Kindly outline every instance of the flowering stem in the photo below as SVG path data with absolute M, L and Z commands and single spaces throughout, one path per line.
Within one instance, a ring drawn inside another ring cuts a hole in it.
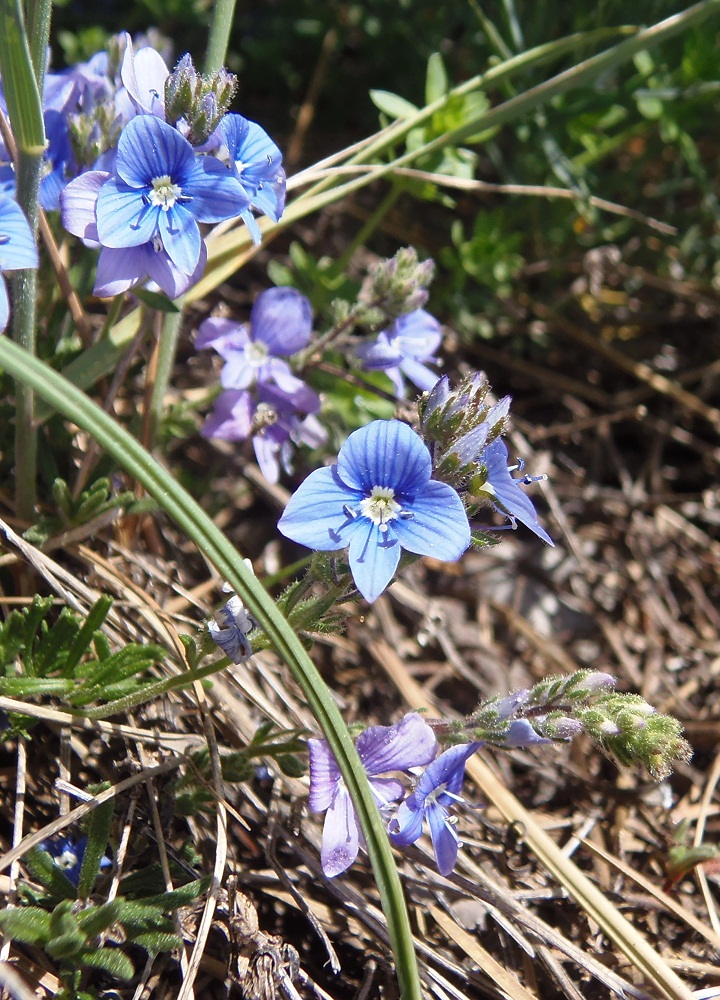
M 421 1000 L 422 994 L 407 907 L 386 831 L 356 749 L 334 700 L 295 632 L 248 568 L 232 544 L 194 500 L 134 437 L 64 377 L 11 341 L 6 339 L 0 352 L 3 368 L 10 376 L 25 382 L 56 410 L 92 436 L 127 471 L 139 481 L 160 506 L 197 545 L 202 553 L 239 596 L 250 613 L 269 636 L 277 653 L 287 665 L 298 684 L 336 759 L 359 818 L 368 853 L 375 875 L 394 955 L 401 997 L 405 1000 Z
M 235 0 L 216 0 L 213 9 L 213 13 L 205 59 L 204 70 L 205 74 L 210 74 L 222 68 L 225 61 L 234 14 L 235 6 Z

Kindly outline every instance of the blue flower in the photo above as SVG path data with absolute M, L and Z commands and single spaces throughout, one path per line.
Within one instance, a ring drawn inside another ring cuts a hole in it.
M 326 740 L 310 739 L 308 743 L 310 759 L 310 780 L 309 807 L 314 812 L 326 812 L 322 841 L 321 862 L 324 873 L 329 877 L 334 877 L 347 869 L 357 856 L 361 840 L 361 834 L 352 801 L 333 754 Z M 437 744 L 434 732 L 417 713 L 410 713 L 393 726 L 373 726 L 363 731 L 357 739 L 356 748 L 369 779 L 370 787 L 381 810 L 405 795 L 405 785 L 398 778 L 378 778 L 382 773 L 404 771 L 426 764 L 436 756 Z
M 57 836 L 39 845 L 51 856 L 54 862 L 74 886 L 78 886 L 84 856 L 88 841 L 88 836 L 82 836 L 76 841 L 70 836 Z M 112 863 L 110 859 L 104 856 L 100 860 L 99 869 L 109 867 Z
M 462 787 L 466 762 L 483 744 L 477 742 L 452 747 L 443 753 L 426 768 L 415 789 L 399 807 L 396 817 L 389 824 L 390 839 L 396 846 L 406 846 L 418 840 L 421 835 L 424 821 L 428 820 L 437 867 L 440 873 L 447 877 L 454 867 L 457 857 L 459 840 L 447 808 L 461 800 L 459 794 Z
M 0 272 L 23 269 L 36 268 L 38 264 L 38 255 L 30 227 L 22 211 L 15 201 L 7 195 L 0 193 Z M 0 332 L 6 328 L 9 317 L 9 300 L 4 280 L 0 276 Z
M 435 361 L 434 353 L 440 345 L 442 337 L 440 324 L 432 315 L 423 309 L 418 309 L 400 316 L 390 328 L 381 332 L 374 343 L 360 345 L 356 352 L 364 367 L 373 370 L 383 370 L 392 380 L 398 397 L 405 397 L 404 375 L 423 391 L 430 390 L 438 380 L 438 376 L 424 365 L 423 361 Z
M 251 207 L 277 222 L 284 211 L 286 191 L 286 176 L 283 168 L 281 151 L 260 125 L 237 114 L 227 114 L 220 125 L 223 143 L 226 148 L 230 169 L 243 187 L 249 198 Z M 254 243 L 259 244 L 261 240 L 260 230 L 251 212 L 247 209 L 240 213 L 250 232 Z
M 447 561 L 456 561 L 470 544 L 470 529 L 463 505 L 456 491 L 446 484 L 431 480 L 431 460 L 426 446 L 410 427 L 396 420 L 384 421 L 375 421 L 351 434 L 339 452 L 337 465 L 312 472 L 291 498 L 278 525 L 280 531 L 293 540 L 316 550 L 331 551 L 349 547 L 349 564 L 356 586 L 368 602 L 373 602 L 389 584 L 399 563 L 401 549 Z
M 101 187 L 97 196 L 96 217 L 99 242 L 105 247 L 118 248 L 139 246 L 158 240 L 174 265 L 187 276 L 193 273 L 200 258 L 202 241 L 198 222 L 215 223 L 238 215 L 248 206 L 248 199 L 240 184 L 217 159 L 211 156 L 198 156 L 190 143 L 173 128 L 154 115 L 139 115 L 130 121 L 119 139 L 115 172 Z
M 518 466 L 508 467 L 508 450 L 502 438 L 496 438 L 477 459 L 477 465 L 486 468 L 487 478 L 481 488 L 471 490 L 473 496 L 486 496 L 500 512 L 509 517 L 512 522 L 519 521 L 531 530 L 549 545 L 554 546 L 553 541 L 540 524 L 532 502 L 521 487 L 535 480 L 531 477 L 514 478 L 511 474 Z M 541 479 L 546 477 L 534 477 Z

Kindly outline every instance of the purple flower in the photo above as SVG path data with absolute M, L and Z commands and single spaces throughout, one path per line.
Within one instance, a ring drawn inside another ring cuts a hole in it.
M 84 855 L 87 847 L 88 837 L 83 835 L 76 841 L 70 836 L 56 836 L 40 845 L 41 849 L 46 851 L 52 858 L 54 862 L 62 871 L 66 878 L 77 888 L 80 877 Z M 108 868 L 113 863 L 104 855 L 100 860 L 99 869 Z
M 223 144 L 226 149 L 230 168 L 241 184 L 249 197 L 251 207 L 277 222 L 284 211 L 286 188 L 286 176 L 282 164 L 282 153 L 260 125 L 237 114 L 227 114 L 220 125 Z M 261 233 L 252 213 L 247 209 L 240 214 L 248 227 L 255 245 L 261 243 Z
M 405 397 L 405 376 L 423 391 L 430 390 L 439 377 L 424 365 L 422 361 L 436 361 L 434 353 L 440 345 L 442 337 L 440 323 L 424 309 L 417 309 L 398 318 L 390 328 L 381 332 L 374 343 L 359 345 L 356 352 L 364 367 L 373 370 L 383 370 L 391 378 L 398 396 Z
M 349 547 L 349 565 L 356 586 L 368 602 L 373 602 L 389 584 L 397 568 L 401 549 L 447 561 L 456 561 L 470 544 L 470 530 L 463 505 L 457 493 L 449 485 L 431 480 L 431 460 L 426 446 L 410 427 L 396 420 L 377 420 L 351 434 L 339 452 L 337 465 L 313 471 L 293 495 L 278 525 L 279 530 L 294 541 L 320 551 L 331 551 Z
M 510 518 L 511 522 L 519 521 L 531 530 L 549 545 L 554 546 L 553 541 L 540 524 L 532 502 L 521 487 L 531 482 L 532 478 L 524 477 L 517 479 L 510 474 L 519 466 L 508 467 L 508 449 L 501 438 L 496 438 L 477 459 L 478 466 L 485 467 L 487 474 L 486 481 L 479 491 L 473 489 L 472 496 L 486 495 L 491 501 L 494 507 Z
M 213 347 L 226 361 L 221 377 L 222 385 L 228 389 L 248 389 L 257 384 L 272 382 L 292 400 L 297 392 L 302 397 L 306 388 L 305 383 L 293 375 L 288 364 L 276 355 L 289 356 L 306 347 L 310 340 L 312 328 L 312 315 L 309 300 L 293 288 L 271 288 L 261 293 L 254 303 L 248 326 L 223 318 L 210 317 L 201 324 L 195 343 L 197 349 Z
M 400 806 L 396 816 L 389 824 L 390 839 L 396 846 L 406 846 L 420 839 L 425 818 L 429 824 L 437 868 L 442 875 L 448 876 L 454 867 L 457 857 L 459 840 L 447 808 L 461 800 L 459 794 L 462 787 L 466 762 L 483 744 L 477 742 L 452 747 L 444 752 L 427 767 L 414 790 Z
M 0 193 L 0 272 L 34 268 L 38 267 L 38 255 L 30 227 L 22 211 L 15 201 L 7 195 Z M 10 310 L 7 290 L 4 280 L 0 276 L 0 331 L 4 330 L 8 324 Z
M 310 782 L 309 805 L 312 812 L 326 812 L 322 841 L 321 860 L 323 871 L 329 877 L 333 877 L 348 869 L 357 856 L 362 837 L 354 807 L 332 751 L 325 740 L 309 739 L 308 743 L 310 756 Z M 358 753 L 369 778 L 371 788 L 381 811 L 404 795 L 406 786 L 397 778 L 380 778 L 376 776 L 389 772 L 402 771 L 426 764 L 434 758 L 437 748 L 434 732 L 417 713 L 410 713 L 393 726 L 373 726 L 361 733 L 356 744 Z

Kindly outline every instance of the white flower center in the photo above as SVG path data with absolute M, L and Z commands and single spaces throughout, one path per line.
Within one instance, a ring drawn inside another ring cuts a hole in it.
M 402 510 L 401 505 L 394 500 L 395 492 L 393 488 L 374 486 L 372 490 L 370 496 L 363 499 L 360 503 L 360 513 L 369 519 L 374 524 L 379 526 L 381 532 L 388 532 L 388 522 L 398 518 Z
M 247 344 L 245 348 L 245 357 L 246 361 L 250 366 L 260 368 L 266 361 L 269 353 L 266 345 L 259 341 L 255 341 Z
M 173 183 L 170 175 L 163 175 L 152 179 L 152 190 L 149 194 L 149 200 L 152 205 L 159 207 L 164 211 L 167 211 L 174 206 L 177 200 L 181 197 L 182 191 L 181 187 Z

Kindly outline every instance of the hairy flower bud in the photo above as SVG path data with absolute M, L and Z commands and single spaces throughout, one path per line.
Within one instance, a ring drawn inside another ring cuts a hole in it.
M 385 320 L 393 321 L 402 315 L 422 308 L 427 301 L 428 295 L 427 289 L 434 276 L 435 265 L 431 259 L 420 262 L 414 247 L 406 247 L 399 250 L 393 258 L 381 262 L 372 268 L 361 289 L 358 299 L 360 304 L 382 310 Z

